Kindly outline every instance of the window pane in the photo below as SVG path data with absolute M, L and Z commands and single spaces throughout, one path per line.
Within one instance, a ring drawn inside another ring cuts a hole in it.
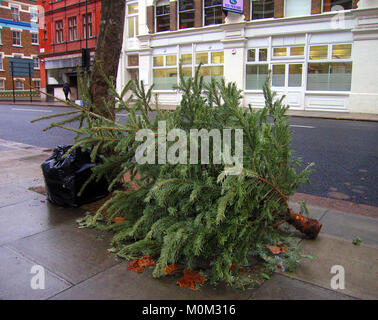
M 302 64 L 290 64 L 289 67 L 289 73 L 288 86 L 291 87 L 301 87 L 302 85 Z
M 284 87 L 285 85 L 285 65 L 273 65 L 272 85 L 273 86 L 280 87 Z
M 185 10 L 189 10 L 194 9 L 194 1 L 192 0 L 179 0 L 179 10 L 181 11 Z
M 153 79 L 154 85 L 155 83 L 154 89 L 161 90 L 171 90 L 173 86 L 177 85 L 177 71 L 176 67 L 171 69 L 157 69 L 153 70 L 153 75 L 154 81 Z
M 139 64 L 139 56 L 137 55 L 129 55 L 128 58 L 128 66 L 138 66 Z
M 214 66 L 212 67 L 211 68 L 211 75 L 214 77 L 222 77 L 223 75 L 223 68 L 224 70 L 223 66 Z
M 175 55 L 169 55 L 167 56 L 166 57 L 166 65 L 168 66 L 177 65 L 177 56 Z
M 135 33 L 134 24 L 134 17 L 129 17 L 128 20 L 128 37 L 134 37 Z
M 224 55 L 223 51 L 219 51 L 221 52 L 211 52 L 211 63 L 216 64 L 224 63 Z
M 267 61 L 267 49 L 259 49 L 259 61 Z
M 133 4 L 128 4 L 128 12 L 129 16 L 131 14 L 137 14 L 138 12 L 138 3 L 131 3 Z
M 311 60 L 322 59 L 327 59 L 328 57 L 328 45 L 320 45 L 318 46 L 311 46 L 310 49 L 310 58 Z
M 251 4 L 252 6 L 252 20 L 259 19 L 270 18 L 274 17 L 274 0 L 253 0 Z M 247 1 L 249 0 L 244 0 Z
M 341 45 L 333 45 L 332 50 L 332 59 L 350 59 L 351 57 L 352 45 L 350 44 L 345 44 Z
M 311 13 L 311 0 L 286 0 L 285 3 L 285 17 L 303 16 L 312 14 Z
M 304 55 L 304 47 L 291 47 L 290 50 L 290 54 L 291 56 Z
M 164 57 L 162 56 L 157 56 L 153 57 L 153 66 L 164 66 Z
M 247 65 L 247 66 L 246 89 L 250 89 L 254 90 L 257 89 L 261 90 L 263 87 L 268 77 L 268 65 L 266 64 L 264 65 Z
M 353 0 L 331 0 L 331 5 L 330 3 L 331 9 L 331 11 L 334 6 L 342 6 L 344 10 L 351 9 L 353 8 Z
M 194 10 L 192 11 L 184 12 L 180 12 L 179 17 L 179 29 L 189 28 L 194 27 Z
M 196 64 L 202 63 L 204 64 L 208 64 L 208 54 L 207 52 L 205 53 L 197 53 L 196 56 Z
M 351 89 L 351 81 L 352 67 L 352 63 L 331 63 L 330 66 L 330 85 L 329 87 L 331 91 L 350 91 Z
M 182 68 L 182 73 L 185 78 L 193 77 L 192 76 L 192 68 L 190 67 L 186 67 Z
M 182 54 L 181 57 L 182 64 L 185 65 L 192 64 L 192 54 Z
M 157 32 L 168 31 L 170 28 L 170 16 L 169 14 L 167 15 L 160 16 L 156 18 L 156 24 L 157 22 L 156 30 Z
M 249 51 L 248 49 L 247 56 L 247 61 L 255 61 L 255 49 L 250 49 Z
M 273 51 L 273 55 L 276 56 L 286 56 L 287 54 L 287 48 L 274 48 Z
M 205 25 L 221 24 L 222 22 L 222 6 L 219 6 L 215 7 L 205 8 Z
M 351 87 L 352 62 L 347 63 L 310 63 L 308 67 L 308 90 L 333 91 L 350 91 Z

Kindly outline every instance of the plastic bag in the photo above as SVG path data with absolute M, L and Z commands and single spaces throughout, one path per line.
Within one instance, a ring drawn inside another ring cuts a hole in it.
M 77 207 L 84 204 L 98 200 L 104 197 L 108 194 L 108 184 L 105 178 L 97 182 L 91 181 L 86 187 L 80 197 L 77 195 L 81 189 L 84 183 L 88 180 L 92 173 L 91 168 L 100 163 L 100 159 L 96 159 L 96 163 L 91 162 L 89 150 L 83 152 L 80 148 L 74 150 L 63 160 L 63 156 L 72 146 L 57 146 L 54 150 L 50 158 L 45 161 L 41 166 L 45 182 L 47 198 L 51 203 L 61 206 Z

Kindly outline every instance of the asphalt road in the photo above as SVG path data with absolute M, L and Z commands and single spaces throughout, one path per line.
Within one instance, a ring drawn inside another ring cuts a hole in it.
M 290 121 L 293 131 L 293 146 L 295 156 L 303 158 L 303 164 L 306 165 L 311 162 L 315 162 L 316 172 L 311 175 L 311 185 L 302 185 L 298 191 L 318 196 L 345 200 L 357 203 L 378 206 L 377 184 L 378 178 L 378 171 L 377 167 L 378 159 L 378 122 L 352 121 L 292 117 Z M 15 141 L 47 148 L 52 148 L 61 144 L 71 144 L 74 134 L 70 132 L 55 128 L 42 133 L 43 128 L 49 125 L 52 120 L 43 120 L 31 125 L 30 120 L 46 115 L 68 111 L 70 108 L 60 107 L 49 107 L 6 105 L 0 105 L 0 139 Z

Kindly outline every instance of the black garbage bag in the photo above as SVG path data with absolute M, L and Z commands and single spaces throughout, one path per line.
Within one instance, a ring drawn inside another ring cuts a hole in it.
M 102 162 L 96 158 L 96 163 L 92 163 L 90 157 L 90 150 L 84 151 L 79 148 L 72 151 L 67 157 L 63 159 L 63 155 L 73 146 L 67 146 L 59 146 L 54 149 L 53 154 L 41 166 L 45 182 L 47 198 L 51 203 L 61 206 L 77 207 L 87 203 L 95 201 L 105 197 L 108 193 L 108 184 L 105 178 L 97 182 L 91 181 L 86 187 L 80 198 L 78 194 L 84 183 L 88 180 L 92 173 L 91 168 Z

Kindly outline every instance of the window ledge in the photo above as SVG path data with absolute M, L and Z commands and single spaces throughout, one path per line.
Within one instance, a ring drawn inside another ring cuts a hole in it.
M 23 48 L 23 46 L 21 45 L 13 45 L 11 46 L 16 47 Z
M 312 95 L 310 94 L 317 95 L 332 95 L 349 96 L 351 93 L 351 91 L 318 91 L 306 90 L 305 92 L 306 96 L 307 94 Z

